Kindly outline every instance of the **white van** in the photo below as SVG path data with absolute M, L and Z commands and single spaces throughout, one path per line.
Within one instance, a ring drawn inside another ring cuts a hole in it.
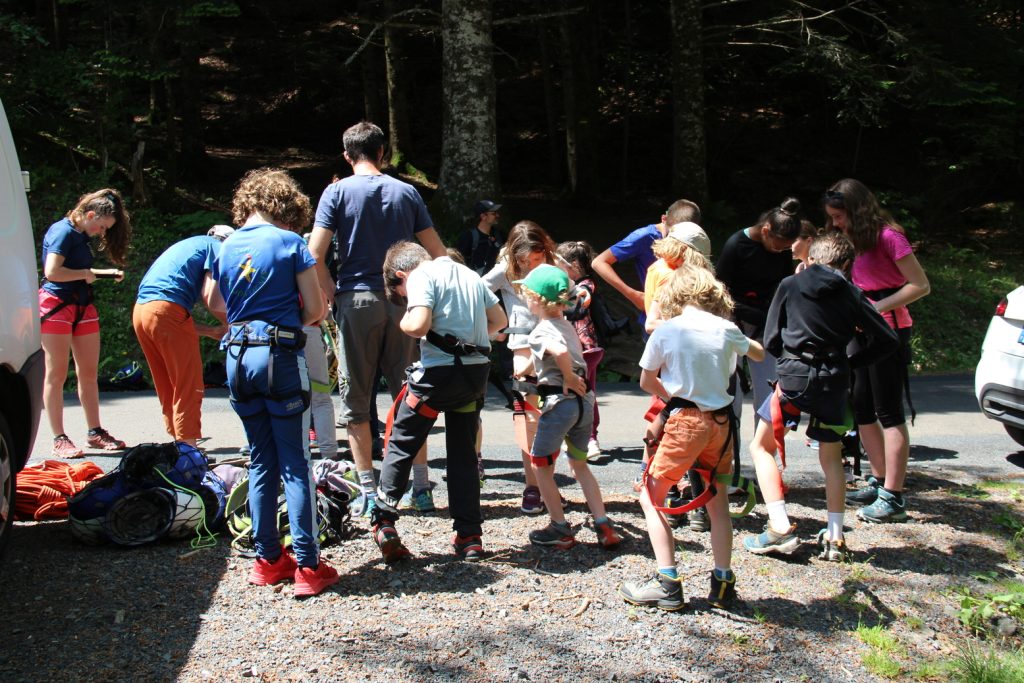
M 41 414 L 44 359 L 40 341 L 40 326 L 38 306 L 38 278 L 34 240 L 27 199 L 27 176 L 23 178 L 5 111 L 0 101 L 0 556 L 7 545 L 13 520 L 17 473 L 22 469 L 32 451 Z

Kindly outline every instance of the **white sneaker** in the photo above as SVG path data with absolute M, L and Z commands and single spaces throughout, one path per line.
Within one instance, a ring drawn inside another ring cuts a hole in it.
M 599 443 L 597 439 L 590 439 L 588 443 L 587 456 L 588 461 L 593 461 L 598 459 L 603 454 Z

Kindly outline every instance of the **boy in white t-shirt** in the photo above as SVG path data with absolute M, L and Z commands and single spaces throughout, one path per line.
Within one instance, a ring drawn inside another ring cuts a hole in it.
M 661 294 L 662 309 L 669 318 L 651 334 L 641 360 L 641 388 L 667 402 L 669 414 L 662 439 L 645 473 L 640 498 L 658 568 L 654 577 L 646 582 L 625 582 L 618 591 L 626 601 L 636 605 L 653 606 L 670 611 L 682 609 L 685 603 L 675 561 L 675 543 L 663 510 L 655 501 L 664 501 L 668 491 L 692 467 L 707 473 L 710 499 L 705 505 L 711 518 L 711 540 L 714 559 L 709 603 L 722 608 L 735 598 L 735 578 L 731 569 L 732 526 L 728 508 L 727 485 L 732 467 L 732 440 L 736 437 L 728 385 L 739 356 L 745 355 L 757 361 L 764 358 L 762 345 L 745 337 L 736 325 L 727 319 L 733 304 L 724 286 L 705 268 L 681 267 L 671 275 Z

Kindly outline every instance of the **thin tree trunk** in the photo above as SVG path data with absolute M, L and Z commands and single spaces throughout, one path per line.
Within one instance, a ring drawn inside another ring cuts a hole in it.
M 573 195 L 580 199 L 590 199 L 599 196 L 599 171 L 596 141 L 596 128 L 598 116 L 596 101 L 596 63 L 598 59 L 595 49 L 596 37 L 595 13 L 598 9 L 586 1 L 582 12 L 571 17 L 567 16 L 561 19 L 560 26 L 562 37 L 563 87 L 566 121 L 566 151 L 570 182 Z
M 413 149 L 410 128 L 410 110 L 408 102 L 408 86 L 406 72 L 407 63 L 404 48 L 404 38 L 399 29 L 388 27 L 385 31 L 385 53 L 387 77 L 389 146 L 392 166 L 400 170 L 407 164 L 413 153 Z M 401 4 L 395 0 L 385 0 L 386 21 L 390 21 L 392 16 L 401 9 Z
M 469 215 L 472 203 L 477 199 L 497 196 L 499 188 L 496 158 L 495 85 L 492 56 L 492 4 L 490 0 L 442 0 L 443 121 L 442 126 L 442 160 L 438 195 L 434 201 L 434 218 L 444 226 L 453 228 Z
M 553 75 L 547 27 L 541 26 L 539 31 L 540 54 L 543 84 L 548 145 L 548 179 L 552 187 L 562 189 L 565 181 L 563 150 L 558 125 L 558 115 L 559 109 Z
M 360 66 L 363 85 L 364 105 L 364 116 L 367 121 L 382 122 L 388 119 L 386 92 L 386 68 L 383 63 L 382 51 L 378 45 L 370 45 L 361 53 Z M 366 0 L 360 0 L 359 7 L 359 16 L 369 20 L 377 19 L 376 3 Z M 372 29 L 372 25 L 362 24 L 360 28 L 360 36 L 365 39 Z
M 631 0 L 625 0 L 624 5 L 625 16 L 624 21 L 625 59 L 623 66 L 623 89 L 627 96 L 623 98 L 624 104 L 622 115 L 622 150 L 620 174 L 620 195 L 623 197 L 627 196 L 630 190 L 629 185 L 630 121 L 631 104 L 627 95 L 631 92 L 632 45 Z
M 670 6 L 672 41 L 673 156 L 672 189 L 674 196 L 688 198 L 699 203 L 706 203 L 708 198 L 704 112 L 704 87 L 701 10 L 699 0 L 671 0 Z

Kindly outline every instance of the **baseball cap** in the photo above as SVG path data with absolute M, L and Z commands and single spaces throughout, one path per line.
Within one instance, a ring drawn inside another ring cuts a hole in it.
M 711 252 L 711 244 L 709 238 L 703 229 L 697 224 L 690 222 L 681 222 L 672 226 L 667 236 L 682 242 L 698 251 L 706 257 L 710 258 Z
M 526 278 L 514 282 L 520 284 L 550 303 L 568 303 L 568 298 L 570 286 L 568 275 L 558 267 L 548 264 L 540 264 L 529 273 Z
M 223 241 L 234 232 L 234 228 L 228 225 L 218 224 L 210 228 L 207 233 L 208 236 L 213 237 L 221 241 Z
M 474 214 L 477 215 L 484 213 L 499 211 L 503 206 L 490 200 L 485 199 L 477 202 L 474 207 Z

